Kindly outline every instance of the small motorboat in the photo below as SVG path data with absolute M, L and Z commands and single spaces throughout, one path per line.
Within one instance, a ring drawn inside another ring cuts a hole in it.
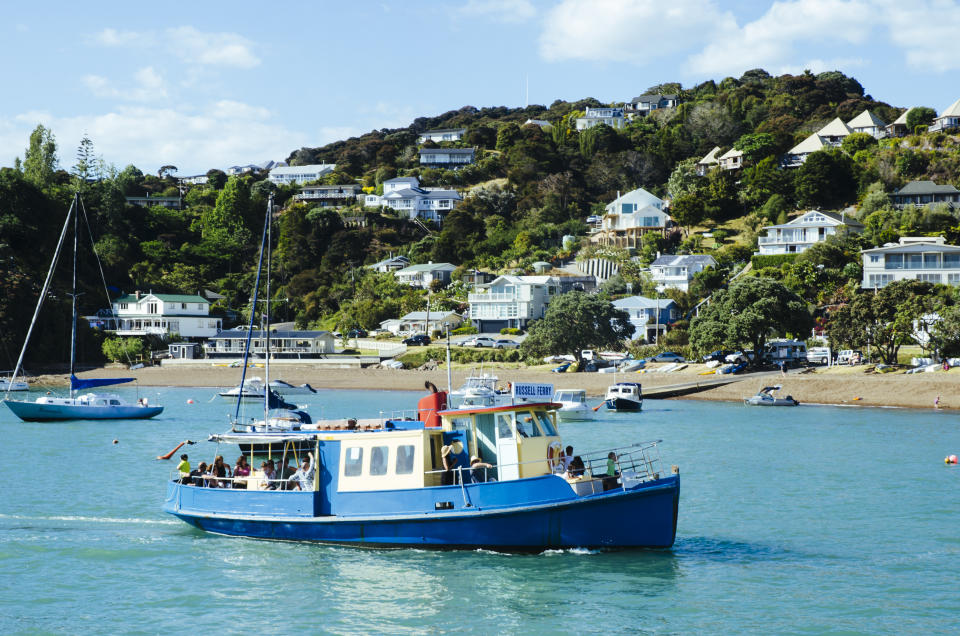
M 229 399 L 252 399 L 263 400 L 265 388 L 263 380 L 259 377 L 254 377 L 245 380 L 241 386 L 239 385 L 230 389 L 219 392 L 218 395 Z
M 303 394 L 316 393 L 316 389 L 306 383 L 296 386 L 281 380 L 272 380 L 270 383 L 270 388 L 274 391 L 282 395 L 295 394 Z
M 764 406 L 797 406 L 800 402 L 791 396 L 781 397 L 775 396 L 774 393 L 782 388 L 781 384 L 776 386 L 762 387 L 755 396 L 744 398 L 745 405 Z
M 643 400 L 642 393 L 641 384 L 633 382 L 619 382 L 609 387 L 605 399 L 605 403 L 608 410 L 617 411 L 637 411 L 641 409 Z
M 553 402 L 562 406 L 556 410 L 558 418 L 562 421 L 593 420 L 595 416 L 594 409 L 586 404 L 586 391 L 582 389 L 561 389 L 556 392 L 553 398 Z
M 29 384 L 25 381 L 17 380 L 13 380 L 9 378 L 0 378 L 0 392 L 4 393 L 16 391 L 29 391 Z

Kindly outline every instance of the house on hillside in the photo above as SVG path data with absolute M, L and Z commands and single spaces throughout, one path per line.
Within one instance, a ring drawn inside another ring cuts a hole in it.
M 335 353 L 335 340 L 333 334 L 327 331 L 270 330 L 269 335 L 269 348 L 272 359 L 303 359 L 320 358 L 327 354 Z M 239 328 L 224 331 L 208 339 L 204 346 L 207 358 L 238 358 L 243 356 L 249 331 L 245 328 Z M 262 330 L 253 330 L 250 335 L 251 339 L 250 351 L 253 357 L 265 357 L 268 341 Z
M 409 313 L 398 319 L 390 319 L 380 322 L 380 328 L 388 331 L 397 336 L 403 336 L 422 333 L 429 335 L 436 331 L 444 332 L 448 328 L 453 331 L 463 323 L 463 316 L 452 311 L 416 311 Z
M 442 188 L 423 188 L 416 177 L 399 177 L 383 182 L 383 195 L 370 194 L 363 196 L 363 203 L 365 207 L 388 207 L 402 214 L 411 219 L 418 217 L 441 223 L 448 212 L 452 210 L 462 199 L 461 195 L 456 191 Z
M 185 207 L 182 198 L 178 196 L 176 197 L 152 196 L 149 193 L 145 196 L 141 196 L 125 197 L 128 203 L 140 207 L 148 208 L 158 206 L 170 209 L 180 210 Z
M 882 138 L 887 136 L 886 128 L 886 124 L 868 109 L 865 110 L 847 123 L 847 127 L 856 133 L 861 133 L 868 134 L 878 139 Z
M 278 166 L 270 170 L 268 179 L 277 185 L 294 183 L 303 184 L 317 180 L 333 172 L 336 168 L 336 164 L 313 164 L 301 166 Z
M 719 165 L 719 161 L 718 154 L 721 149 L 719 146 L 715 146 L 711 151 L 698 162 L 696 170 L 699 176 L 706 176 L 712 168 Z
M 863 271 L 862 288 L 878 289 L 898 280 L 911 279 L 960 286 L 960 246 L 946 245 L 944 237 L 901 237 L 898 243 L 889 243 L 881 247 L 862 250 Z
M 261 168 L 257 165 L 253 164 L 247 164 L 245 165 L 237 165 L 227 168 L 225 172 L 228 176 L 236 176 L 249 173 L 259 172 Z
M 838 117 L 837 117 L 822 128 L 817 133 L 825 143 L 831 146 L 840 146 L 846 137 L 853 133 L 853 130 Z
M 787 168 L 798 167 L 804 163 L 809 155 L 813 153 L 824 149 L 829 146 L 818 133 L 814 133 L 788 151 L 781 161 L 781 167 Z
M 760 255 L 801 253 L 817 242 L 822 242 L 829 236 L 836 234 L 841 227 L 858 234 L 863 232 L 865 226 L 853 219 L 848 219 L 845 215 L 817 210 L 811 210 L 784 224 L 764 227 L 767 235 L 758 237 Z
M 613 301 L 613 306 L 628 313 L 630 322 L 634 325 L 635 331 L 631 338 L 653 342 L 666 332 L 667 326 L 680 318 L 680 312 L 676 302 L 671 299 L 653 299 L 637 295 Z
M 630 248 L 639 248 L 642 235 L 651 231 L 663 233 L 673 222 L 663 210 L 664 202 L 641 187 L 622 195 L 606 206 L 600 229 L 591 236 L 591 241 L 603 245 Z
M 420 165 L 423 167 L 430 167 L 450 169 L 454 170 L 473 163 L 475 159 L 475 150 L 472 148 L 422 148 L 420 151 Z
M 674 94 L 670 95 L 654 94 L 644 94 L 630 100 L 625 106 L 624 111 L 629 116 L 643 116 L 655 110 L 675 107 L 678 102 L 678 96 Z
M 912 108 L 909 108 L 899 115 L 895 121 L 887 126 L 885 130 L 888 137 L 902 137 L 906 135 L 910 132 L 907 128 L 907 116 Z
M 544 317 L 547 305 L 560 293 L 559 282 L 553 276 L 523 276 L 503 275 L 488 284 L 479 286 L 477 291 L 468 295 L 470 307 L 469 317 L 474 325 L 482 332 L 494 332 L 508 327 L 525 328 L 529 322 Z
M 923 207 L 939 203 L 947 204 L 952 208 L 960 208 L 960 191 L 951 184 L 939 185 L 932 181 L 911 181 L 889 196 L 892 202 L 898 208 L 913 205 Z
M 731 148 L 718 159 L 719 166 L 725 170 L 733 170 L 743 168 L 743 153 L 742 151 Z
M 582 131 L 600 124 L 605 124 L 613 128 L 622 128 L 625 124 L 624 113 L 622 108 L 603 107 L 599 108 L 587 107 L 584 116 L 576 119 L 576 130 Z
M 410 263 L 409 258 L 403 255 L 396 256 L 392 256 L 388 258 L 367 266 L 369 268 L 381 273 L 386 273 L 396 271 L 407 267 Z
M 418 136 L 418 143 L 422 144 L 429 140 L 437 143 L 446 141 L 449 142 L 461 140 L 467 132 L 467 128 L 450 128 L 446 129 L 437 129 L 425 131 Z
M 181 185 L 204 185 L 209 182 L 209 177 L 205 174 L 198 174 L 200 175 L 195 175 L 179 177 L 177 178 Z
M 394 271 L 394 274 L 400 283 L 428 290 L 435 281 L 439 281 L 443 283 L 449 283 L 452 272 L 457 268 L 449 263 L 434 263 L 431 261 L 426 264 L 419 264 L 413 265 Z
M 342 185 L 320 185 L 302 186 L 299 193 L 293 197 L 296 201 L 313 203 L 320 207 L 330 207 L 337 208 L 357 203 L 357 197 L 362 194 L 362 187 L 358 184 L 344 184 Z
M 177 334 L 184 338 L 207 338 L 216 335 L 222 328 L 221 318 L 209 315 L 210 303 L 207 299 L 199 295 L 142 293 L 138 291 L 133 294 L 122 295 L 111 302 L 114 317 L 112 326 L 118 336 L 158 336 L 164 338 Z
M 929 132 L 935 132 L 960 128 L 960 98 L 945 110 L 935 119 L 933 124 L 929 126 Z
M 696 255 L 666 255 L 658 257 L 651 265 L 651 277 L 656 286 L 657 290 L 661 292 L 668 288 L 678 289 L 685 292 L 689 291 L 689 285 L 695 274 L 709 268 L 714 268 L 718 265 L 711 255 Z

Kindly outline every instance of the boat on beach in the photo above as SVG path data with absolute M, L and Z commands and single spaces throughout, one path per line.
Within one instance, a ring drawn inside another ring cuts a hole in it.
M 775 392 L 781 390 L 782 385 L 776 385 L 761 388 L 754 396 L 744 398 L 745 405 L 762 406 L 797 406 L 800 402 L 791 396 L 781 397 L 774 395 Z
M 595 417 L 595 410 L 586 403 L 586 391 L 582 389 L 561 389 L 557 390 L 553 398 L 553 402 L 560 405 L 557 411 L 558 418 L 562 421 L 580 421 L 593 420 Z
M 643 400 L 641 384 L 633 382 L 618 382 L 608 388 L 605 398 L 605 404 L 607 409 L 613 411 L 641 411 Z

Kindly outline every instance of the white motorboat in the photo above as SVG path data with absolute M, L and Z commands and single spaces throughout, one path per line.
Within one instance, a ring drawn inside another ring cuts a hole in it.
M 563 421 L 593 420 L 595 416 L 595 410 L 586 403 L 586 391 L 582 389 L 561 389 L 556 392 L 553 398 L 553 402 L 562 405 L 557 411 L 558 418 Z
M 4 393 L 18 391 L 29 391 L 29 385 L 26 381 L 14 380 L 7 378 L 0 378 L 0 392 Z
M 251 399 L 264 400 L 265 385 L 261 377 L 254 377 L 244 380 L 242 385 L 236 386 L 230 389 L 219 392 L 218 395 L 229 399 Z
M 270 383 L 270 388 L 274 391 L 282 395 L 295 394 L 303 394 L 316 393 L 316 389 L 306 383 L 299 385 L 293 385 L 282 380 L 272 380 Z
M 633 382 L 619 382 L 609 387 L 605 398 L 605 403 L 608 410 L 617 411 L 639 411 L 642 407 L 643 400 L 641 384 Z
M 502 392 L 497 390 L 498 377 L 494 375 L 480 373 L 482 374 L 472 374 L 466 378 L 464 384 L 456 390 L 450 392 L 448 396 L 448 407 L 453 408 L 474 408 L 484 406 L 500 406 L 512 404 L 512 398 L 510 392 Z
M 750 397 L 744 398 L 745 405 L 764 406 L 797 406 L 800 402 L 791 396 L 781 397 L 775 396 L 774 393 L 782 388 L 781 384 L 761 388 L 756 395 Z

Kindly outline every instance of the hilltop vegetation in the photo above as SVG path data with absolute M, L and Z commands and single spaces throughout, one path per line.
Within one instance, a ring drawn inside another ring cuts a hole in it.
M 227 296 L 217 307 L 244 311 L 252 284 L 251 270 L 267 198 L 272 192 L 283 209 L 276 227 L 275 291 L 279 317 L 305 325 L 375 327 L 380 320 L 424 307 L 425 295 L 363 267 L 392 253 L 406 254 L 412 262 L 447 261 L 459 266 L 450 288 L 433 290 L 433 308 L 464 309 L 466 287 L 458 281 L 467 269 L 531 271 L 533 261 L 560 262 L 576 253 L 562 245 L 563 235 L 585 236 L 585 218 L 623 192 L 639 187 L 672 201 L 670 213 L 683 229 L 665 237 L 650 234 L 638 254 L 647 262 L 658 252 L 713 251 L 721 269 L 699 276 L 690 294 L 677 296 L 685 309 L 724 284 L 728 273 L 748 262 L 761 225 L 785 220 L 799 209 L 856 207 L 866 230 L 862 237 L 842 237 L 796 261 L 761 270 L 816 305 L 847 295 L 859 275 L 859 249 L 910 234 L 945 234 L 951 242 L 960 239 L 960 223 L 947 209 L 895 210 L 885 195 L 913 178 L 959 184 L 960 141 L 940 132 L 878 142 L 868 135 L 851 135 L 840 148 L 814 153 L 800 169 L 780 169 L 779 155 L 837 116 L 846 121 L 866 109 L 890 123 L 905 110 L 874 100 L 857 81 L 838 72 L 775 76 L 755 69 L 742 76 L 685 88 L 676 83 L 650 87 L 647 92 L 677 93 L 679 106 L 654 112 L 618 130 L 602 125 L 577 133 L 574 120 L 588 107 L 603 105 L 593 99 L 517 108 L 469 106 L 434 117 L 417 118 L 408 128 L 380 130 L 318 148 L 302 148 L 291 153 L 290 164 L 336 163 L 324 183 L 360 183 L 369 192 L 382 191 L 383 182 L 395 176 L 418 176 L 423 186 L 452 186 L 470 194 L 431 232 L 387 212 L 351 207 L 336 211 L 293 202 L 294 187 L 277 187 L 258 174 L 231 177 L 212 169 L 208 184 L 186 188 L 184 210 L 129 205 L 125 196 L 177 196 L 181 193 L 171 165 L 150 176 L 131 165 L 119 171 L 103 165 L 87 139 L 70 171 L 61 170 L 54 134 L 38 126 L 20 163 L 0 171 L 0 268 L 8 291 L 0 301 L 1 356 L 15 356 L 73 190 L 81 189 L 108 284 L 116 288 L 191 293 L 207 287 Z M 456 171 L 419 167 L 417 134 L 430 128 L 467 128 L 464 140 L 438 144 L 477 148 L 476 163 Z M 695 162 L 716 146 L 743 150 L 746 166 L 740 171 L 715 170 L 701 178 L 694 171 Z M 625 266 L 604 291 L 613 294 L 650 285 L 623 251 L 606 251 Z M 106 306 L 94 260 L 84 257 L 84 313 Z M 929 110 L 913 109 L 911 125 L 919 126 L 932 116 Z M 62 345 L 53 335 L 44 356 L 61 357 Z M 714 240 L 705 242 L 693 229 L 713 230 Z M 552 126 L 523 125 L 529 119 L 547 120 Z

